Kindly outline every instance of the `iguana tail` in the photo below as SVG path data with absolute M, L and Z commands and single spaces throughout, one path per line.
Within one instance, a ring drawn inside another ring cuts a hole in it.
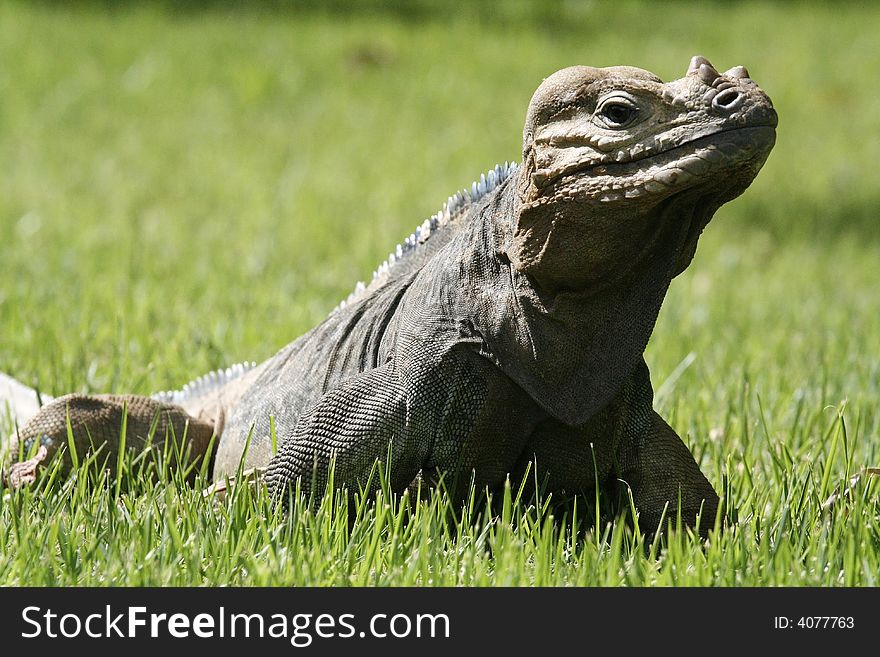
M 176 466 L 187 466 L 190 480 L 195 477 L 196 467 L 207 454 L 212 438 L 222 433 L 226 406 L 237 399 L 257 372 L 254 363 L 241 363 L 202 376 L 176 391 L 161 392 L 149 397 L 134 395 L 67 395 L 55 399 L 45 396 L 6 375 L 0 374 L 0 433 L 4 438 L 0 447 L 0 463 L 24 459 L 11 464 L 0 476 L 6 484 L 15 487 L 35 481 L 37 467 L 46 463 L 61 448 L 69 445 L 68 433 L 72 432 L 76 453 L 83 457 L 99 450 L 108 468 L 113 471 L 119 451 L 122 447 L 121 430 L 126 425 L 125 449 L 140 451 L 151 446 L 158 453 L 169 453 Z M 68 453 L 62 454 L 64 469 L 75 463 L 76 457 Z M 165 447 L 170 438 L 176 447 L 169 452 Z
M 24 424 L 36 414 L 42 405 L 50 402 L 54 399 L 47 395 L 41 395 L 38 391 L 23 384 L 17 380 L 0 372 L 0 427 L 4 427 L 6 421 L 12 426 Z

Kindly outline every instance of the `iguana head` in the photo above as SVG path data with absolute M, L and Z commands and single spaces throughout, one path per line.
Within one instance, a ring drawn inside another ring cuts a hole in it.
M 742 193 L 754 178 L 774 145 L 777 116 L 768 97 L 751 79 L 742 65 L 720 74 L 704 57 L 693 57 L 684 77 L 666 84 L 649 71 L 625 66 L 602 68 L 575 66 L 556 72 L 540 84 L 531 101 L 525 123 L 516 223 L 508 253 L 514 265 L 550 288 L 581 289 L 608 281 L 643 260 L 665 231 L 686 231 L 674 274 L 689 264 L 699 233 L 719 206 Z

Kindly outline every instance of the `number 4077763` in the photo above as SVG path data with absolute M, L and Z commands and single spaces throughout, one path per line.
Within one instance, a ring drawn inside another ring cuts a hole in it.
M 802 616 L 797 619 L 783 616 L 776 616 L 774 619 L 774 629 L 850 629 L 854 628 L 854 618 L 850 616 L 849 617 L 827 616 Z

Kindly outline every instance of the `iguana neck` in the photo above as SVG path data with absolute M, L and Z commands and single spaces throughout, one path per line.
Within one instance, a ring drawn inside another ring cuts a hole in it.
M 613 287 L 615 293 L 630 280 L 649 278 L 667 279 L 665 285 L 690 262 L 699 235 L 718 206 L 700 200 L 695 193 L 686 193 L 656 202 L 604 208 L 589 200 L 580 199 L 548 204 L 541 203 L 529 204 L 522 201 L 523 189 L 528 185 L 529 169 L 525 164 L 516 174 L 508 189 L 504 216 L 493 226 L 495 249 L 501 259 L 509 260 L 516 275 L 545 308 L 551 308 L 561 300 L 570 303 L 586 302 Z
M 609 400 L 640 361 L 671 280 L 678 270 L 680 258 L 688 245 L 692 228 L 703 223 L 702 214 L 685 214 L 683 208 L 694 206 L 688 199 L 671 199 L 657 208 L 651 218 L 666 228 L 655 232 L 632 266 L 611 280 L 581 289 L 545 289 L 529 273 L 518 270 L 506 253 L 515 222 L 512 217 L 516 207 L 515 180 L 485 209 L 480 221 L 492 238 L 492 248 L 487 248 L 479 268 L 483 272 L 492 271 L 496 280 L 489 286 L 499 294 L 493 303 L 473 304 L 478 310 L 476 325 L 498 365 L 552 415 L 569 424 L 578 424 Z M 547 372 L 555 373 L 548 381 Z
M 610 287 L 624 286 L 627 278 L 638 280 L 655 276 L 668 277 L 665 283 L 685 269 L 693 258 L 699 236 L 718 208 L 725 202 L 741 192 L 738 181 L 732 181 L 728 193 L 723 180 L 709 193 L 703 188 L 686 190 L 672 197 L 639 199 L 625 204 L 607 204 L 590 197 L 527 200 L 531 168 L 526 161 L 517 172 L 514 184 L 518 192 L 511 200 L 511 209 L 496 238 L 499 251 L 510 260 L 515 270 L 524 275 L 539 296 L 550 306 L 555 296 L 584 299 L 598 295 Z

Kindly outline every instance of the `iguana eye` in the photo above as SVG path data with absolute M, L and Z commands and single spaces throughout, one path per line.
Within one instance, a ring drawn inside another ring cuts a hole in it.
M 638 113 L 638 108 L 630 99 L 620 96 L 616 96 L 603 101 L 597 109 L 595 116 L 603 126 L 612 129 L 619 129 L 629 125 Z

